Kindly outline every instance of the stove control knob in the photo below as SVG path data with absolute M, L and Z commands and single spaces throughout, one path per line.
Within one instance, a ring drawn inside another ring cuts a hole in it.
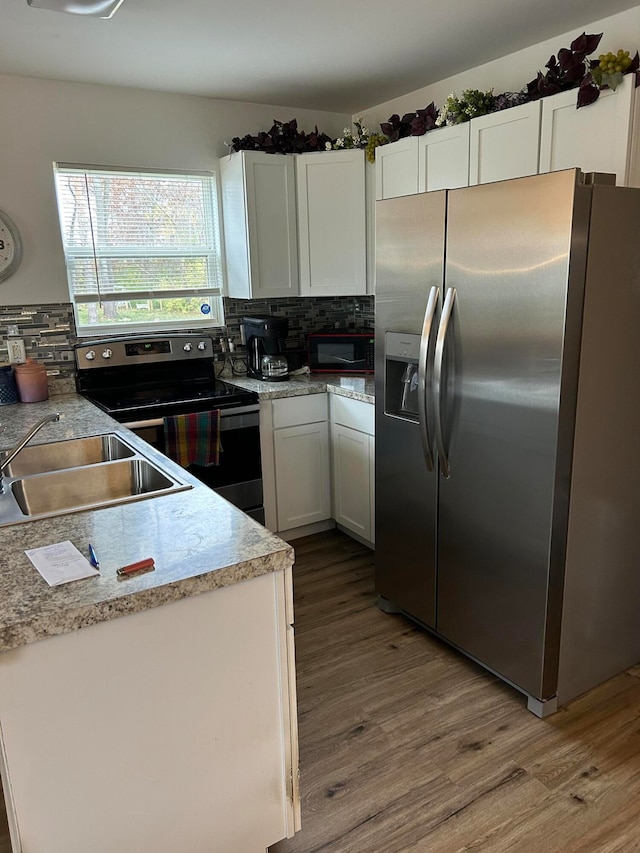
M 86 359 L 91 361 L 95 359 L 96 355 L 95 351 L 94 350 L 90 350 L 86 352 L 85 357 Z
M 205 350 L 207 346 L 207 345 L 206 341 L 200 341 L 197 345 L 197 349 L 201 351 Z
M 183 349 L 186 352 L 190 352 L 192 349 L 192 344 L 188 342 L 184 344 Z
M 108 348 L 103 351 L 102 356 L 104 359 L 108 359 L 112 357 L 112 353 L 113 354 L 111 349 Z

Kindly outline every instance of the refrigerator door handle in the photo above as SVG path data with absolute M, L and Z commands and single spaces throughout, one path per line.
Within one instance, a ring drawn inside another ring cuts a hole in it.
M 434 453 L 431 445 L 428 424 L 427 401 L 427 385 L 428 363 L 431 346 L 431 336 L 439 298 L 439 287 L 432 286 L 428 300 L 423 323 L 419 354 L 418 375 L 418 413 L 423 450 L 428 471 L 432 472 L 435 468 Z
M 445 344 L 456 297 L 456 288 L 449 288 L 446 294 L 436 341 L 433 383 L 435 418 L 435 435 L 441 472 L 446 480 L 450 477 L 451 471 L 444 441 L 442 418 L 443 365 Z

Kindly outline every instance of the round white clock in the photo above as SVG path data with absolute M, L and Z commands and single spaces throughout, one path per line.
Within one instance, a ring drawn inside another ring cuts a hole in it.
M 17 228 L 9 216 L 0 210 L 0 283 L 16 271 L 22 258 L 22 248 L 20 235 Z

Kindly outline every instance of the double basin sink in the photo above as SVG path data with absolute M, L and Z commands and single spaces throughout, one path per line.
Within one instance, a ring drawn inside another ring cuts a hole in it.
M 147 457 L 117 433 L 106 434 L 39 445 L 26 445 L 4 471 L 4 493 L 0 494 L 0 526 L 149 498 L 192 488 L 190 484 L 163 469 L 158 462 Z M 9 450 L 0 453 L 0 462 L 7 457 Z

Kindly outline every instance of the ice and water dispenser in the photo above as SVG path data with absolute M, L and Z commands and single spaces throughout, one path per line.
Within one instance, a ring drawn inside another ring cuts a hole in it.
M 392 332 L 385 332 L 384 386 L 385 402 L 384 410 L 387 415 L 417 422 L 418 418 L 418 368 L 421 340 L 420 335 Z

